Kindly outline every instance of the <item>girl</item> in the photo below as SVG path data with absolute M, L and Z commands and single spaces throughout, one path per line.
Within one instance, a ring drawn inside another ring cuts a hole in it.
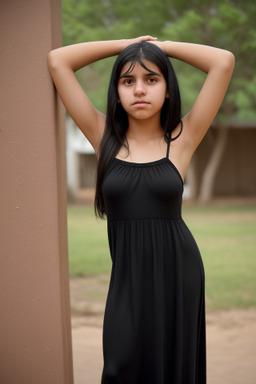
M 96 213 L 101 217 L 107 216 L 109 243 L 112 261 L 112 271 L 104 319 L 103 336 L 104 365 L 101 384 L 206 384 L 204 281 L 204 270 L 200 254 L 194 239 L 181 216 L 183 181 L 192 156 L 218 111 L 228 86 L 234 66 L 234 57 L 230 52 L 207 46 L 168 41 L 162 42 L 148 35 L 134 39 L 83 43 L 50 51 L 48 59 L 50 71 L 54 82 L 67 110 L 95 149 L 98 160 L 98 166 L 95 205 Z M 92 105 L 76 80 L 74 72 L 92 62 L 119 54 L 114 66 L 110 82 L 106 117 Z M 180 96 L 176 77 L 168 57 L 179 59 L 205 72 L 207 77 L 194 105 L 187 115 L 181 120 Z

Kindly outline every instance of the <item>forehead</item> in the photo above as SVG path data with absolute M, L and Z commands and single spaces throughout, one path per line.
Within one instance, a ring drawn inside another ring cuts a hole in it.
M 120 76 L 121 76 L 127 73 L 127 74 L 132 75 L 143 73 L 154 72 L 160 75 L 161 75 L 161 72 L 158 66 L 154 63 L 148 60 L 145 59 L 141 62 L 144 64 L 145 68 L 138 62 L 133 63 L 133 62 L 130 61 L 125 64 L 124 65 L 121 70 Z

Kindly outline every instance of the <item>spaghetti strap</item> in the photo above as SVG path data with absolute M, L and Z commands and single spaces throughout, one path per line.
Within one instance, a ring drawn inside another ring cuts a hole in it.
M 179 133 L 174 137 L 173 138 L 169 136 L 167 136 L 167 150 L 166 157 L 169 158 L 170 142 L 176 140 L 181 134 L 183 130 L 183 123 L 182 119 L 180 120 L 181 126 Z
M 167 148 L 166 158 L 169 158 L 169 154 L 170 144 L 170 140 L 168 137 Z

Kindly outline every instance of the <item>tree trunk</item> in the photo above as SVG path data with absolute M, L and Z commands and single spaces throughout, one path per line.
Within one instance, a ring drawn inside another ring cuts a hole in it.
M 194 157 L 192 157 L 186 176 L 186 185 L 188 185 L 189 189 L 189 196 L 188 194 L 189 199 L 194 200 L 197 198 L 198 191 L 197 186 L 196 168 L 195 161 Z
M 228 129 L 218 129 L 217 137 L 209 160 L 203 173 L 200 190 L 199 197 L 199 201 L 206 202 L 210 201 L 213 195 L 213 188 L 216 175 L 224 153 L 227 141 L 228 135 Z

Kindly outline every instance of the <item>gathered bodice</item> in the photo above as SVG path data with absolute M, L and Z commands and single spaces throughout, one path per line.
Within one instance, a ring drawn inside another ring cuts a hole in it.
M 106 212 L 108 220 L 157 219 L 177 219 L 181 218 L 181 210 L 183 187 L 183 181 L 177 169 L 167 156 L 156 161 L 145 163 L 136 163 L 124 161 L 113 157 L 104 179 L 103 186 L 103 193 Z

